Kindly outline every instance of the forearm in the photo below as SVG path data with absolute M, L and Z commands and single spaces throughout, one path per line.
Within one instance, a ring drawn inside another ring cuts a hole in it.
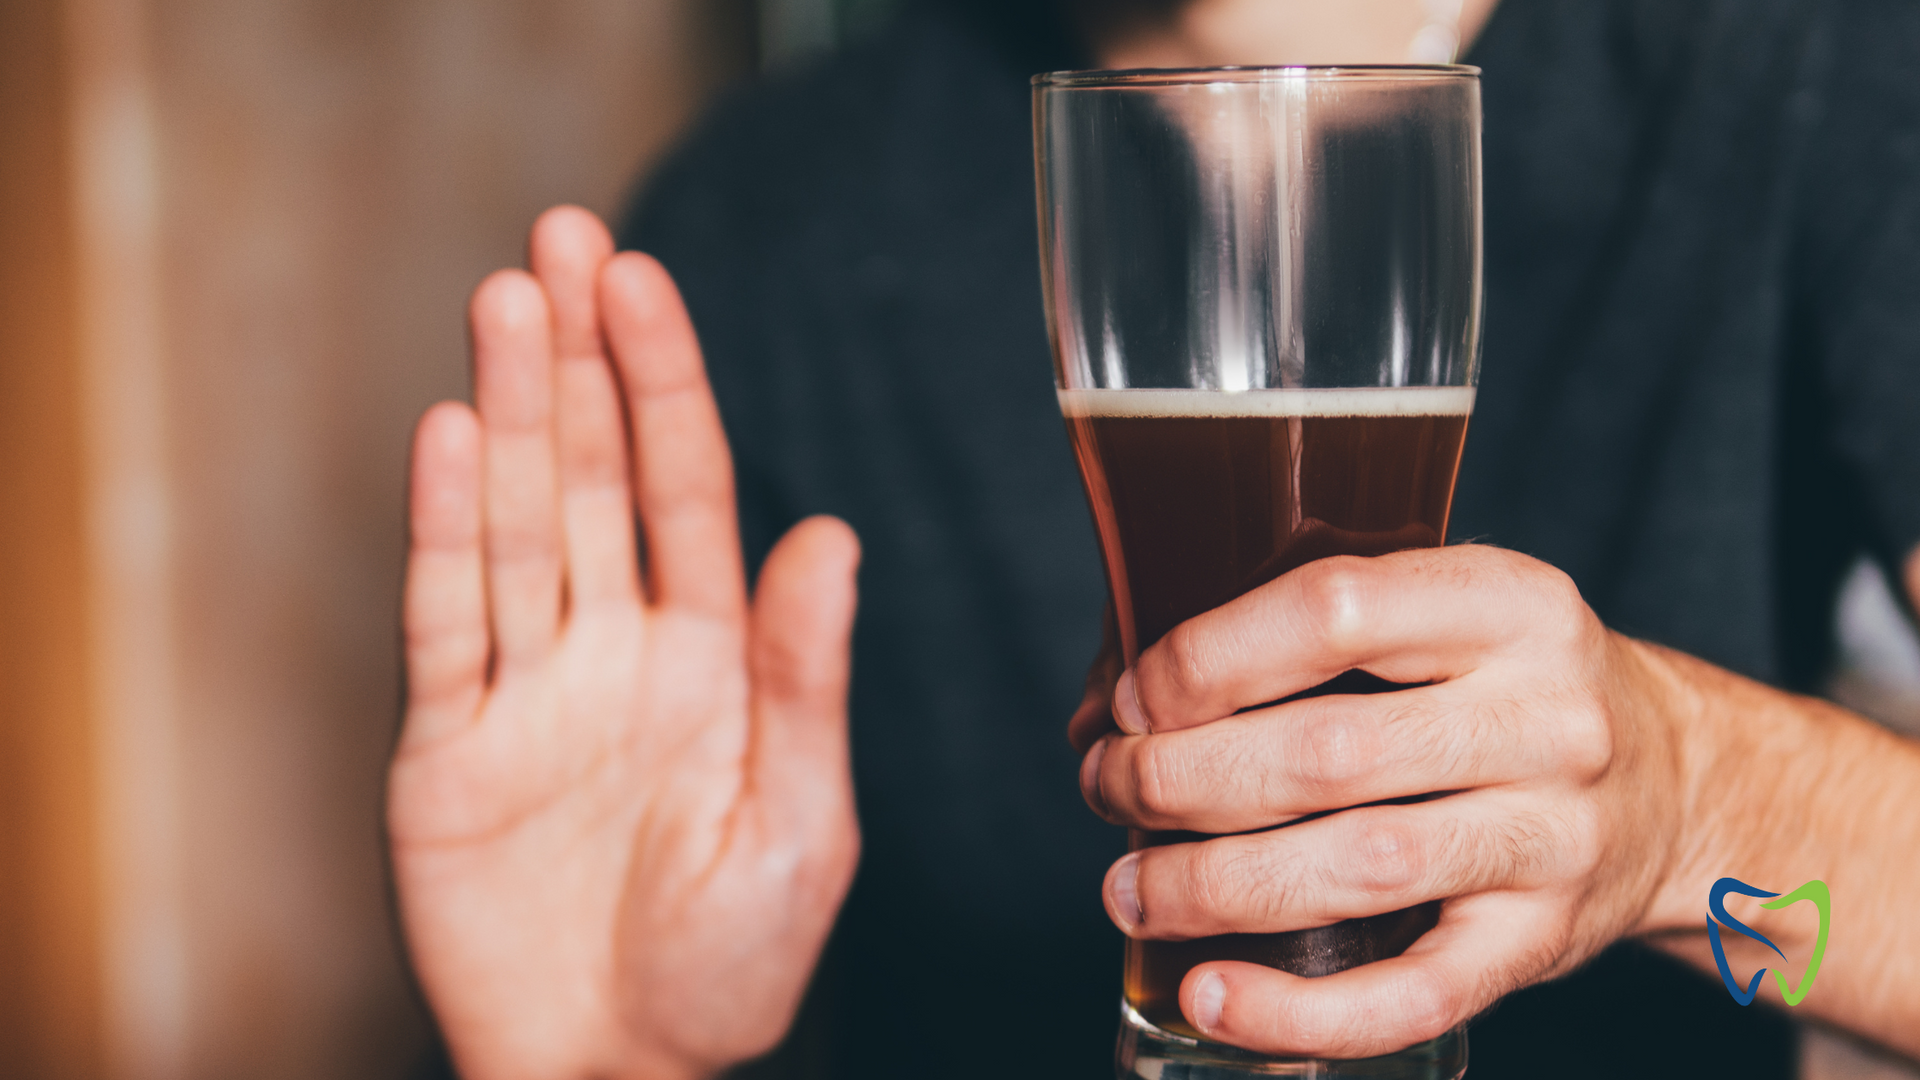
M 1798 1008 L 1907 1054 L 1920 1056 L 1920 854 L 1920 747 L 1832 704 L 1775 690 L 1679 654 L 1650 648 L 1651 657 L 1670 677 L 1670 703 L 1682 720 L 1679 745 L 1689 783 L 1687 820 L 1678 823 L 1683 843 L 1639 930 L 1654 944 L 1718 974 L 1705 927 L 1709 891 L 1716 880 L 1729 876 L 1782 894 L 1813 878 L 1830 887 L 1834 916 L 1816 987 Z M 1817 924 L 1805 905 L 1770 912 L 1748 902 L 1738 916 L 1801 965 L 1813 953 Z M 1736 973 L 1779 964 L 1772 953 L 1732 932 L 1721 932 Z

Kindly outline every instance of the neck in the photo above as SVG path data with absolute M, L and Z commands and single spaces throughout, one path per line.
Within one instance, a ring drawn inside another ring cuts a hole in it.
M 1459 0 L 1457 20 L 1452 19 L 1453 0 L 1203 0 L 1084 0 L 1078 6 L 1078 20 L 1101 65 L 1110 68 L 1147 68 L 1255 65 L 1434 62 L 1447 60 L 1446 52 L 1464 53 L 1483 27 L 1499 0 Z

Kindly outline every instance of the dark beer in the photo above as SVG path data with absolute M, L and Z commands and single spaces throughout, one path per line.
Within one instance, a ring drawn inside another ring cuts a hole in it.
M 1474 392 L 1471 388 L 1418 387 L 1350 390 L 1258 390 L 1235 393 L 1183 390 L 1066 390 L 1059 394 L 1097 526 L 1123 649 L 1128 665 L 1170 629 L 1314 559 L 1340 554 L 1373 555 L 1442 544 Z M 1399 954 L 1435 924 L 1438 904 L 1291 933 L 1230 935 L 1179 942 L 1128 942 L 1126 999 L 1146 1020 L 1165 1029 L 1196 1036 L 1180 1015 L 1177 996 L 1182 977 L 1197 963 L 1240 959 L 1314 977 Z M 1199 839 L 1196 835 L 1134 832 L 1133 847 Z

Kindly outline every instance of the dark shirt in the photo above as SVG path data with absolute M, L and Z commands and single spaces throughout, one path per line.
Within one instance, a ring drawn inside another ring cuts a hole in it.
M 1125 840 L 1082 805 L 1064 728 L 1097 645 L 1104 590 L 1092 531 L 1055 403 L 1038 287 L 1027 75 L 1081 62 L 1055 26 L 1011 30 L 929 8 L 830 64 L 739 92 L 717 108 L 650 182 L 622 241 L 657 254 L 679 280 L 701 335 L 736 456 L 747 545 L 757 559 L 801 515 L 832 512 L 852 523 L 866 544 L 854 657 L 853 746 L 865 857 L 791 1053 L 831 1077 L 1110 1077 L 1122 944 L 1100 907 L 1100 880 Z M 1787 688 L 1813 687 L 1831 657 L 1831 611 L 1840 571 L 1860 551 L 1895 561 L 1920 538 L 1920 3 L 1890 0 L 1504 0 L 1468 59 L 1484 68 L 1488 325 L 1481 391 L 1459 488 L 1453 533 L 1529 552 L 1568 571 L 1607 623 Z M 1514 995 L 1474 1029 L 1473 1077 L 1788 1076 L 1795 1070 L 1792 1026 L 1767 1007 L 1738 1008 L 1717 982 L 1634 946 L 1617 947 L 1574 977 Z

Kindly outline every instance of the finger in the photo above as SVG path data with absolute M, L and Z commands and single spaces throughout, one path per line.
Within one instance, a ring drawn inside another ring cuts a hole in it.
M 753 768 L 757 788 L 799 828 L 806 830 L 851 813 L 851 778 L 848 752 L 847 699 L 860 546 L 851 529 L 835 518 L 815 516 L 796 525 L 772 550 L 762 571 L 751 611 L 749 656 L 754 720 Z
M 580 208 L 563 206 L 548 211 L 537 220 L 530 238 L 530 266 L 546 291 L 552 312 L 557 457 L 566 554 L 569 603 L 574 608 L 607 600 L 632 602 L 639 596 L 638 559 L 625 442 L 625 429 L 616 380 L 604 346 L 597 303 L 597 281 L 602 268 L 613 253 L 613 239 L 597 217 Z
M 1345 556 L 1314 561 L 1212 611 L 1181 624 L 1145 652 L 1115 686 L 1115 716 L 1120 729 L 1136 733 L 1168 731 L 1210 722 L 1242 709 L 1309 690 L 1348 670 L 1361 669 L 1395 683 L 1424 683 L 1459 677 L 1506 647 L 1520 644 L 1540 654 L 1574 637 L 1603 633 L 1567 575 L 1540 561 L 1495 548 L 1465 545 L 1365 558 Z
M 746 599 L 735 506 L 731 458 L 692 327 L 674 284 L 659 263 L 639 253 L 621 253 L 608 262 L 600 277 L 602 317 L 625 395 L 633 443 L 631 450 L 636 499 L 645 536 L 649 593 L 654 602 L 730 619 L 744 616 Z
M 1402 910 L 1429 901 L 1494 890 L 1538 887 L 1567 875 L 1591 845 L 1514 793 L 1476 793 L 1409 805 L 1358 808 L 1278 830 L 1142 849 L 1119 860 L 1108 873 L 1105 893 L 1110 915 L 1124 932 L 1136 938 L 1180 940 L 1230 933 L 1277 933 Z
M 1179 993 L 1183 1013 L 1206 1037 L 1265 1054 L 1326 1058 L 1365 1058 L 1391 1053 L 1434 1039 L 1471 1019 L 1509 991 L 1573 966 L 1561 921 L 1545 902 L 1498 892 L 1449 903 L 1439 923 L 1403 955 L 1318 978 L 1304 978 L 1252 963 L 1220 962 L 1198 965 L 1185 976 Z
M 408 706 L 402 743 L 423 745 L 465 727 L 475 715 L 484 694 L 489 645 L 484 577 L 481 516 L 481 435 L 477 418 L 465 404 L 444 402 L 428 410 L 416 428 L 410 484 L 410 544 L 403 606 Z
M 549 315 L 544 293 L 531 276 L 519 271 L 500 271 L 490 276 L 475 292 L 471 308 L 476 400 L 484 434 L 484 510 L 487 581 L 498 663 L 504 668 L 544 655 L 556 636 L 563 573 L 552 426 L 552 372 Z
M 1492 678 L 1476 675 L 1461 680 L 1387 693 L 1309 698 L 1237 715 L 1202 726 L 1144 736 L 1110 737 L 1097 770 L 1083 770 L 1083 794 L 1109 821 L 1147 830 L 1239 833 L 1280 824 L 1311 813 L 1391 799 L 1509 783 L 1557 768 L 1592 775 L 1605 768 L 1611 754 L 1604 726 L 1572 702 L 1550 718 L 1522 713 L 1480 684 Z
M 1068 741 L 1078 752 L 1085 754 L 1104 735 L 1113 729 L 1111 705 L 1113 687 L 1123 668 L 1114 613 L 1110 602 L 1103 617 L 1103 641 L 1099 652 L 1089 670 L 1085 683 L 1085 692 L 1068 725 Z

